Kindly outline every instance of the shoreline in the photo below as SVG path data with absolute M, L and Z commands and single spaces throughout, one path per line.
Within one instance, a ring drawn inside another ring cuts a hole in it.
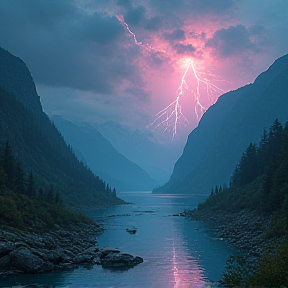
M 222 211 L 215 211 L 203 209 L 204 210 L 195 210 L 185 211 L 179 214 L 181 215 L 195 221 L 213 222 L 215 226 L 212 230 L 218 238 L 225 241 L 235 248 L 239 254 L 240 254 L 253 265 L 257 265 L 259 259 L 270 249 L 274 249 L 277 245 L 280 239 L 270 238 L 267 237 L 267 232 L 269 231 L 272 219 L 272 216 L 265 216 L 246 210 L 233 213 L 229 213 Z
M 32 273 L 33 274 L 43 273 L 55 270 L 66 269 L 82 263 L 92 263 L 96 261 L 98 249 L 97 237 L 104 231 L 103 227 L 97 224 L 83 224 L 79 226 L 74 226 L 70 229 L 59 228 L 48 231 L 23 231 L 8 227 L 0 227 L 0 277 L 3 276 Z
M 60 270 L 68 270 L 77 268 L 81 265 L 100 265 L 104 268 L 111 269 L 118 269 L 127 270 L 143 262 L 143 258 L 122 252 L 116 248 L 110 247 L 99 248 L 97 238 L 100 235 L 105 231 L 104 226 L 93 223 L 86 224 L 82 223 L 81 225 L 73 226 L 68 229 L 59 228 L 49 231 L 36 233 L 35 231 L 22 231 L 9 227 L 5 229 L 0 226 L 0 279 L 11 275 L 30 274 L 40 274 Z

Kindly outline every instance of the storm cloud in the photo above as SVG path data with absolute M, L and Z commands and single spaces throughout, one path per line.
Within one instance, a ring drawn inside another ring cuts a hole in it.
M 152 116 L 173 101 L 187 61 L 193 61 L 201 67 L 208 67 L 234 85 L 226 89 L 233 89 L 250 82 L 277 58 L 287 53 L 288 41 L 286 36 L 288 32 L 288 1 L 276 0 L 196 0 L 100 0 L 94 1 L 72 0 L 0 0 L 0 46 L 23 59 L 31 71 L 37 86 L 41 93 L 42 102 L 47 113 L 58 112 L 91 119 L 109 120 L 113 115 L 113 119 L 119 121 L 132 117 L 141 117 L 145 128 Z M 191 123 L 197 123 L 191 108 Z M 133 114 L 129 107 L 133 105 Z M 132 121 L 127 121 L 132 125 L 136 124 Z
M 212 47 L 214 50 L 214 54 L 218 55 L 222 57 L 227 57 L 237 55 L 244 53 L 248 51 L 258 52 L 259 48 L 250 40 L 250 36 L 245 26 L 240 24 L 236 26 L 231 26 L 227 29 L 223 28 L 215 32 L 212 38 L 207 40 L 206 47 Z

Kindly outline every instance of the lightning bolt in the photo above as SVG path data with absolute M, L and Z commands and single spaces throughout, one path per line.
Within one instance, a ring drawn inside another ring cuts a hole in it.
M 180 104 L 180 100 L 184 93 L 184 89 L 188 89 L 188 86 L 185 79 L 190 67 L 190 63 L 186 69 L 181 79 L 181 83 L 179 87 L 177 88 L 176 93 L 177 91 L 177 96 L 175 100 L 166 107 L 157 113 L 154 120 L 148 127 L 154 126 L 155 123 L 156 127 L 157 128 L 162 125 L 166 124 L 166 127 L 163 132 L 167 131 L 168 129 L 172 127 L 172 139 L 175 139 L 174 138 L 177 133 L 177 128 L 181 120 L 184 119 L 184 122 L 189 124 L 188 120 L 182 112 L 182 108 Z
M 153 127 L 155 129 L 161 126 L 165 125 L 166 127 L 163 132 L 167 131 L 168 129 L 172 130 L 172 140 L 174 139 L 177 133 L 178 129 L 182 122 L 187 125 L 189 122 L 185 115 L 184 115 L 182 111 L 181 100 L 186 92 L 190 92 L 193 94 L 196 102 L 194 109 L 198 122 L 199 122 L 201 118 L 208 108 L 203 104 L 202 97 L 204 96 L 202 90 L 205 91 L 206 96 L 209 98 L 209 107 L 214 104 L 217 98 L 215 94 L 225 93 L 222 89 L 212 82 L 215 81 L 223 81 L 219 76 L 215 75 L 210 72 L 206 72 L 196 68 L 196 64 L 193 60 L 189 60 L 187 64 L 186 68 L 181 78 L 180 86 L 176 90 L 177 94 L 176 99 L 171 103 L 159 112 L 154 116 L 154 120 L 148 127 Z M 196 88 L 190 87 L 187 83 L 187 79 L 190 74 L 196 81 Z M 210 81 L 208 78 L 205 77 L 210 77 Z
M 127 23 L 125 22 L 124 17 L 123 15 L 117 14 L 116 13 L 116 18 L 120 21 L 129 33 L 133 36 L 134 42 L 136 45 L 141 46 L 143 45 L 143 43 L 138 41 L 136 36 L 135 33 L 132 32 L 129 27 Z
M 206 72 L 196 69 L 195 61 L 191 60 L 188 65 L 190 65 L 191 68 L 194 76 L 197 81 L 196 90 L 196 92 L 193 92 L 195 97 L 196 103 L 194 110 L 197 117 L 198 122 L 199 122 L 201 118 L 208 108 L 206 108 L 203 103 L 202 105 L 201 95 L 200 91 L 202 85 L 204 90 L 206 91 L 206 96 L 208 96 L 209 100 L 209 107 L 214 104 L 217 98 L 215 94 L 220 94 L 226 92 L 211 81 L 221 81 L 221 82 L 225 81 L 218 76 L 210 72 Z M 200 108 L 200 115 L 197 111 L 197 108 Z M 205 77 L 210 77 L 210 81 L 208 78 Z
M 183 121 L 185 126 L 190 123 L 182 111 L 181 101 L 185 94 L 190 92 L 194 96 L 195 102 L 194 110 L 198 123 L 201 118 L 208 108 L 207 108 L 202 99 L 205 95 L 209 99 L 208 107 L 215 103 L 219 94 L 226 92 L 216 85 L 216 81 L 225 81 L 218 76 L 208 71 L 196 68 L 196 62 L 191 59 L 189 59 L 181 79 L 180 84 L 176 91 L 176 99 L 171 103 L 155 115 L 153 122 L 146 128 L 153 127 L 155 129 L 161 126 L 166 126 L 163 132 L 172 131 L 172 141 L 175 137 L 179 127 Z M 145 48 L 147 53 L 156 50 L 148 44 L 144 44 L 137 39 L 136 34 L 132 32 L 125 20 L 123 15 L 116 14 L 117 19 L 118 19 L 133 38 L 135 45 Z M 196 82 L 196 87 L 191 87 L 187 83 L 188 76 L 191 76 Z
M 138 41 L 138 40 L 135 33 L 130 30 L 129 25 L 125 22 L 124 17 L 123 15 L 117 14 L 115 15 L 118 20 L 119 20 L 128 32 L 131 36 L 132 35 L 134 42 L 134 44 L 143 48 L 146 48 L 148 50 L 154 50 L 154 49 L 151 45 L 147 44 L 143 44 L 142 42 Z

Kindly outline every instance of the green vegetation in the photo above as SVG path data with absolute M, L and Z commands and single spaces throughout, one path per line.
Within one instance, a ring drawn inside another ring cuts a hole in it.
M 75 207 L 88 206 L 98 206 L 119 204 L 124 202 L 116 197 L 116 191 L 108 185 L 99 177 L 94 175 L 92 171 L 76 158 L 71 147 L 67 146 L 62 136 L 55 126 L 42 111 L 35 115 L 19 102 L 13 94 L 9 93 L 4 89 L 0 87 L 0 145 L 3 146 L 8 138 L 13 151 L 21 163 L 25 171 L 33 171 L 33 175 L 43 187 L 48 187 L 52 184 L 60 194 L 65 204 Z M 8 170 L 8 175 L 12 174 Z M 17 170 L 17 166 L 13 169 Z
M 256 144 L 250 143 L 240 160 L 233 173 L 229 187 L 216 187 L 212 189 L 211 194 L 204 203 L 199 203 L 198 210 L 207 209 L 215 211 L 238 212 L 242 210 L 256 211 L 260 215 L 271 215 L 273 220 L 270 230 L 265 236 L 283 240 L 275 251 L 270 251 L 260 260 L 259 267 L 251 273 L 251 269 L 247 269 L 247 264 L 244 260 L 234 256 L 227 261 L 227 271 L 224 275 L 224 282 L 229 287 L 245 286 L 278 287 L 288 287 L 288 240 L 286 240 L 288 235 L 288 121 L 283 127 L 276 118 L 268 133 L 265 129 L 258 147 Z
M 35 181 L 32 171 L 28 174 L 23 171 L 21 163 L 16 162 L 8 140 L 0 153 L 0 224 L 21 229 L 25 229 L 30 228 L 39 230 L 51 229 L 56 225 L 67 228 L 84 223 L 92 223 L 93 221 L 84 214 L 68 209 L 63 206 L 61 197 L 59 192 L 54 191 L 53 185 L 48 185 L 40 186 L 36 178 Z
M 231 256 L 226 262 L 226 271 L 223 275 L 223 283 L 227 287 L 254 287 L 277 288 L 284 288 L 288 287 L 288 240 L 286 239 L 281 242 L 275 251 L 268 251 L 263 257 L 260 261 L 259 265 L 256 270 L 252 267 L 247 262 L 244 258 L 239 255 L 235 255 Z
M 285 236 L 288 232 L 288 121 L 283 128 L 276 118 L 274 123 L 270 128 L 268 134 L 265 130 L 258 148 L 256 144 L 250 144 L 244 153 L 235 169 L 231 178 L 230 187 L 217 187 L 211 191 L 211 194 L 204 203 L 200 203 L 198 207 L 199 210 L 208 208 L 214 210 L 223 210 L 229 212 L 236 212 L 245 209 L 256 211 L 261 214 L 274 214 L 274 224 L 271 231 L 270 236 Z

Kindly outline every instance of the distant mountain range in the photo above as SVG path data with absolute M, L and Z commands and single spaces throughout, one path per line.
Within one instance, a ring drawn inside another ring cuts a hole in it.
M 180 156 L 184 146 L 184 144 L 174 142 L 165 144 L 160 144 L 156 139 L 151 131 L 144 131 L 136 130 L 112 121 L 109 121 L 102 124 L 93 125 L 105 138 L 109 140 L 116 149 L 127 158 L 138 165 L 146 171 L 153 179 L 157 180 L 158 184 L 167 182 L 172 172 L 173 167 L 176 161 Z
M 283 124 L 287 119 L 288 111 L 288 54 L 277 60 L 267 71 L 263 73 L 256 79 L 254 83 L 225 94 L 218 99 L 217 103 L 210 107 L 203 116 L 197 128 L 192 131 L 188 138 L 183 154 L 176 163 L 172 174 L 169 181 L 163 186 L 153 191 L 156 193 L 198 193 L 209 194 L 212 187 L 229 183 L 231 174 L 242 154 L 251 141 L 253 143 L 258 143 L 265 128 L 268 129 L 276 118 Z
M 65 141 L 72 147 L 77 157 L 89 166 L 92 171 L 107 181 L 112 185 L 117 188 L 117 191 L 128 191 L 151 190 L 156 186 L 156 181 L 151 178 L 144 170 L 121 154 L 112 146 L 110 142 L 99 133 L 96 128 L 87 123 L 81 124 L 76 124 L 64 119 L 59 116 L 52 116 L 51 118 L 64 137 Z
M 81 162 L 75 156 L 71 148 L 67 146 L 62 136 L 43 111 L 31 74 L 23 61 L 0 47 L 0 144 L 2 148 L 4 144 L 8 139 L 13 151 L 13 153 L 17 161 L 22 162 L 25 173 L 33 172 L 36 180 L 45 186 L 52 184 L 55 190 L 60 192 L 65 203 L 74 206 L 98 206 L 122 203 L 113 193 L 107 193 L 106 183 L 97 176 L 96 176 Z

